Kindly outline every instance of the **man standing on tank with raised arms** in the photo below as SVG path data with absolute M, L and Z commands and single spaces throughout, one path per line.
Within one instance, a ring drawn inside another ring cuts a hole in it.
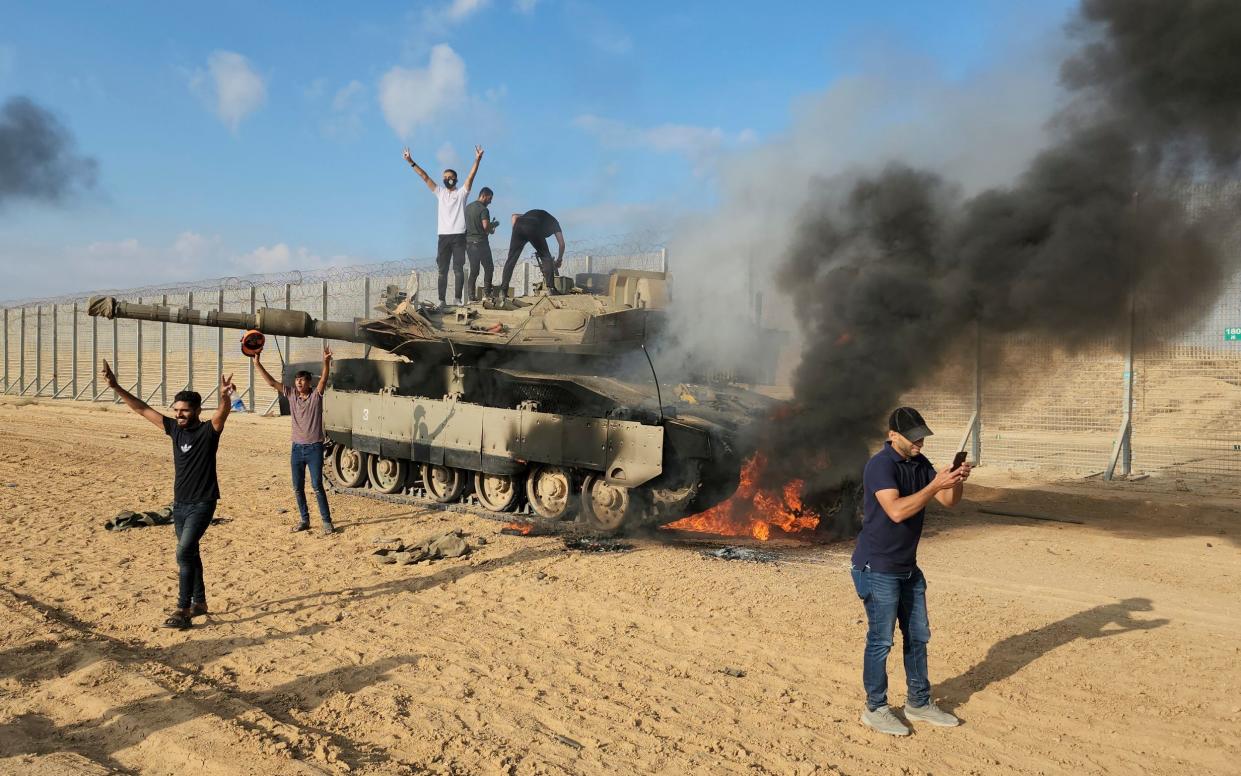
M 210 524 L 220 495 L 216 467 L 219 439 L 231 410 L 231 398 L 236 390 L 230 375 L 220 377 L 218 405 L 210 420 L 205 422 L 200 419 L 202 399 L 198 392 L 186 390 L 176 393 L 172 407 L 174 418 L 167 417 L 121 387 L 112 369 L 105 359 L 101 372 L 104 381 L 128 407 L 171 437 L 174 468 L 174 497 L 173 510 L 174 530 L 177 538 L 176 557 L 179 569 L 179 586 L 177 607 L 164 622 L 165 627 L 184 629 L 191 627 L 191 618 L 208 614 L 203 569 L 199 543 Z
M 457 299 L 461 300 L 466 296 L 464 270 L 467 253 L 465 207 L 484 152 L 482 146 L 476 146 L 474 163 L 468 175 L 463 188 L 457 188 L 457 172 L 449 167 L 442 172 L 442 185 L 437 185 L 423 169 L 414 161 L 408 148 L 404 150 L 403 157 L 420 177 L 438 200 L 437 218 L 438 240 L 437 248 L 438 296 L 440 307 L 446 306 L 448 271 L 450 261 L 454 272 Z

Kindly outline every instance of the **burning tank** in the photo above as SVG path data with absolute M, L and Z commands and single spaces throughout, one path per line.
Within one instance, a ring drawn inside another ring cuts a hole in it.
M 495 513 L 524 513 L 545 521 L 576 521 L 595 531 L 614 532 L 642 525 L 662 525 L 712 507 L 736 491 L 743 461 L 752 454 L 746 428 L 771 410 L 773 400 L 734 386 L 660 381 L 646 348 L 666 326 L 667 281 L 663 273 L 619 270 L 608 276 L 580 276 L 583 289 L 562 278 L 561 294 L 512 297 L 440 309 L 414 301 L 413 295 L 389 286 L 375 318 L 323 322 L 302 311 L 268 308 L 249 314 L 127 303 L 108 297 L 91 298 L 90 315 L 259 331 L 266 335 L 345 340 L 380 348 L 396 358 L 344 358 L 334 361 L 324 399 L 324 426 L 329 445 L 327 471 L 339 488 L 388 499 L 471 505 Z

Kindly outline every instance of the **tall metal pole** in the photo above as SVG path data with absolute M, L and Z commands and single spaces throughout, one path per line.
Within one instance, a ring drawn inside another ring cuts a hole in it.
M 52 347 L 51 352 L 53 373 L 51 377 L 52 389 L 52 395 L 54 399 L 59 393 L 58 374 L 58 309 L 59 305 L 54 303 L 52 306 Z
M 321 314 L 322 320 L 327 320 L 328 316 L 328 284 L 326 280 L 322 282 L 321 289 L 321 298 L 322 302 L 321 307 Z M 321 342 L 321 347 L 327 347 L 327 340 L 324 338 Z
M 290 338 L 287 334 L 284 339 L 284 357 L 288 363 L 293 360 L 292 355 L 290 342 Z M 285 283 L 285 310 L 291 309 L 291 284 Z
M 39 395 L 42 389 L 41 371 L 42 357 L 42 307 L 41 305 L 36 308 L 36 334 L 35 367 L 35 397 Z
M 660 249 L 660 271 L 666 273 L 668 265 L 667 258 L 667 251 L 666 247 Z
M 120 367 L 119 362 L 119 323 L 117 318 L 112 318 L 112 366 L 115 374 L 119 380 Z M 113 390 L 113 402 L 120 402 L 119 396 Z
M 8 324 L 9 312 L 8 308 L 3 308 L 3 391 L 7 393 L 10 385 L 9 364 L 9 341 Z
M 370 313 L 369 307 L 370 299 L 371 279 L 369 275 L 364 277 L 362 307 L 362 316 L 367 317 Z M 369 359 L 370 345 L 364 347 L 363 357 Z M 473 293 L 473 289 L 469 289 L 467 293 L 467 300 L 472 299 Z
M 167 322 L 161 322 L 160 327 L 160 375 L 161 381 L 160 386 L 161 406 L 168 406 L 167 395 Z M 162 296 L 162 305 L 167 306 L 167 294 Z
M 194 332 L 194 326 L 191 324 L 186 324 L 187 351 L 187 381 L 186 390 L 193 390 L 194 374 L 194 350 L 193 346 Z M 193 292 L 189 291 L 187 298 L 187 307 L 194 310 Z
M 92 402 L 98 398 L 98 379 L 97 377 L 99 369 L 98 364 L 98 317 L 91 315 L 91 386 Z
M 142 321 L 139 319 L 135 319 L 136 328 L 135 333 L 136 361 L 136 378 L 135 387 L 136 391 L 135 395 L 140 398 L 143 398 L 143 350 Z M 137 303 L 142 305 L 142 298 L 138 297 Z
M 20 395 L 24 395 L 26 389 L 25 374 L 25 361 L 26 349 L 25 345 L 26 337 L 26 307 L 21 307 L 20 312 L 19 345 L 19 371 L 18 378 Z
M 531 291 L 530 268 L 530 262 L 523 262 L 523 295 L 529 295 Z
M 972 444 L 972 459 L 975 466 L 981 465 L 981 438 L 983 425 L 982 404 L 983 387 L 982 382 L 982 335 L 981 322 L 976 320 L 975 355 L 974 393 L 974 404 L 975 426 Z
M 217 328 L 216 369 L 216 373 L 213 377 L 213 382 L 218 382 L 223 372 L 223 329 Z M 218 312 L 224 312 L 225 298 L 224 291 L 221 287 L 218 294 Z M 217 407 L 220 402 L 227 400 L 223 395 L 217 394 Z
M 253 359 L 249 359 L 248 370 L 248 387 L 247 391 L 249 400 L 249 412 L 255 412 L 255 367 Z M 256 311 L 256 288 L 251 284 L 250 291 L 250 313 L 253 317 Z
M 71 341 L 72 346 L 71 369 L 71 396 L 76 399 L 78 391 L 78 326 L 79 322 L 78 311 L 78 303 L 75 301 L 72 306 L 72 318 Z
M 1132 419 L 1134 371 L 1135 333 L 1135 305 L 1131 302 L 1128 326 L 1128 343 L 1124 376 L 1124 410 L 1125 416 L 1128 420 L 1126 432 L 1122 439 L 1121 462 L 1121 476 L 1127 476 L 1131 473 L 1132 455 Z

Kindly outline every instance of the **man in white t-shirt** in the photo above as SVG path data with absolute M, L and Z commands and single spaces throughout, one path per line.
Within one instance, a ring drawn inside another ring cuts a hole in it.
M 472 185 L 484 152 L 482 146 L 475 146 L 476 156 L 463 188 L 457 189 L 457 173 L 451 169 L 445 169 L 442 176 L 442 186 L 435 183 L 430 177 L 413 159 L 408 148 L 404 150 L 404 158 L 438 199 L 438 237 L 437 256 L 439 305 L 445 306 L 450 259 L 454 271 L 455 281 L 455 296 L 459 304 L 465 294 L 464 268 L 466 257 L 466 227 L 464 211 Z

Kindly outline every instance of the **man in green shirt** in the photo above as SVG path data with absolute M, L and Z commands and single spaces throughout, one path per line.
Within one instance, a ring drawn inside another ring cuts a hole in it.
M 483 294 L 488 297 L 492 295 L 493 258 L 489 243 L 489 235 L 495 231 L 496 223 L 491 219 L 488 207 L 493 198 L 493 190 L 483 186 L 477 199 L 465 207 L 466 235 L 466 248 L 469 265 L 466 286 L 469 301 L 477 301 L 477 279 L 481 264 L 484 274 Z

